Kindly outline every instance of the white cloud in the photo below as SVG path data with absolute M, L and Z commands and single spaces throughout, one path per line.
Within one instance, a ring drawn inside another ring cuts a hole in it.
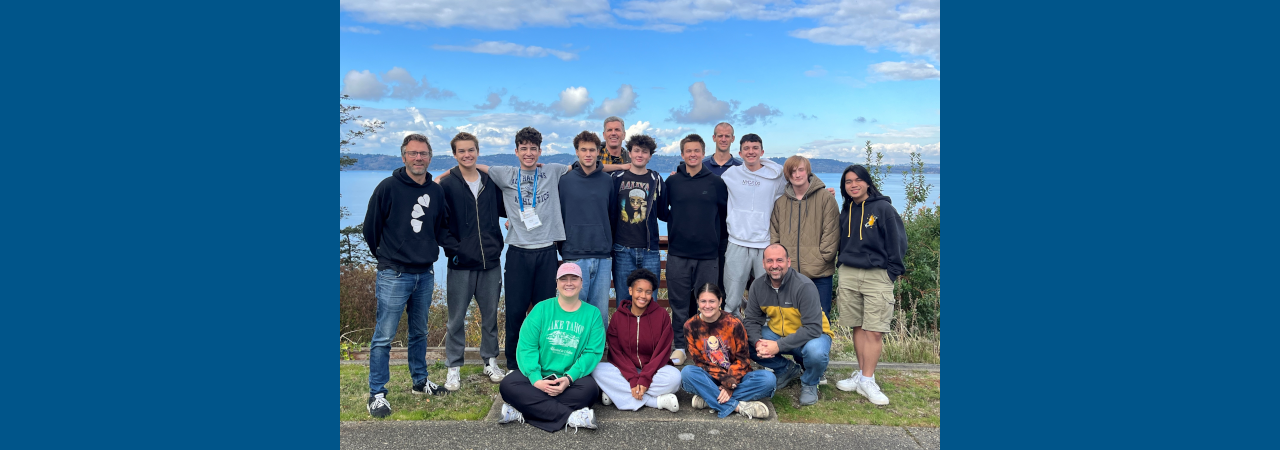
M 369 100 L 379 100 L 384 97 L 388 88 L 386 85 L 379 81 L 376 75 L 367 70 L 361 72 L 359 71 L 351 70 L 344 76 L 342 94 L 349 95 L 352 99 Z
M 824 158 L 857 163 L 865 162 L 865 151 L 863 143 L 847 139 L 834 139 L 813 141 L 799 147 L 796 154 L 810 158 Z M 910 161 L 909 154 L 915 152 L 920 154 L 925 163 L 940 163 L 940 141 L 926 144 L 898 143 L 872 143 L 873 150 L 885 152 L 884 164 L 905 164 Z
M 559 93 L 559 100 L 550 104 L 550 109 L 564 116 L 574 116 L 583 112 L 593 101 L 590 97 L 588 91 L 585 87 L 570 87 Z
M 826 4 L 794 10 L 795 16 L 815 18 L 821 26 L 790 31 L 791 36 L 825 44 L 862 46 L 872 53 L 883 47 L 897 52 L 925 56 L 933 60 L 940 60 L 940 0 L 917 0 L 908 2 L 904 5 L 897 0 L 842 1 L 839 5 Z
M 679 142 L 682 138 L 673 140 L 668 144 L 660 147 L 654 154 L 669 155 L 677 155 L 680 153 L 679 148 Z
M 462 27 L 480 29 L 515 29 L 525 26 L 570 26 L 576 24 L 592 24 L 602 22 L 612 22 L 613 18 L 609 13 L 610 7 L 607 0 L 491 0 L 480 6 L 473 0 L 340 0 L 340 10 L 352 13 L 357 20 L 388 24 L 400 24 L 412 27 Z
M 487 41 L 468 46 L 440 45 L 433 45 L 432 48 L 437 50 L 470 52 L 497 55 L 506 55 L 530 58 L 554 56 L 564 61 L 568 61 L 578 59 L 578 55 L 572 52 L 557 50 L 536 46 L 528 46 L 502 41 Z
M 808 77 L 820 77 L 825 76 L 828 72 L 819 65 L 815 65 L 813 69 L 805 71 L 804 75 Z
M 753 125 L 758 121 L 764 124 L 769 124 L 772 118 L 783 114 L 780 110 L 771 107 L 763 103 L 759 103 L 758 105 L 750 107 L 736 116 L 737 121 L 745 125 Z
M 874 75 L 868 79 L 873 82 L 877 81 L 892 80 L 920 80 L 940 78 L 940 71 L 933 65 L 922 61 L 910 62 L 884 62 L 870 65 L 867 70 Z
M 602 101 L 601 105 L 591 112 L 590 117 L 600 119 L 612 116 L 623 116 L 633 110 L 637 107 L 636 102 L 637 95 L 631 85 L 624 84 L 617 90 L 618 98 L 607 98 Z
M 372 29 L 367 28 L 362 26 L 355 26 L 351 27 L 340 27 L 340 31 L 356 33 L 365 34 L 380 34 L 380 30 Z
M 624 19 L 642 21 L 652 24 L 661 23 L 675 28 L 674 24 L 690 25 L 706 21 L 721 21 L 733 18 L 752 20 L 774 20 L 786 18 L 792 15 L 789 2 L 776 2 L 765 0 L 740 0 L 736 1 L 718 0 L 658 0 L 652 1 L 634 0 L 623 3 L 613 14 Z M 782 6 L 776 6 L 772 3 L 782 3 Z
M 431 99 L 443 99 L 457 96 L 452 91 L 431 87 L 425 76 L 420 83 L 414 79 L 408 70 L 398 67 L 394 67 L 381 77 L 384 81 L 395 84 L 389 97 L 410 100 L 420 97 Z
M 859 138 L 905 138 L 910 139 L 931 138 L 940 137 L 940 126 L 932 125 L 917 126 L 901 130 L 892 129 L 883 125 L 878 126 L 885 132 L 881 133 L 868 133 L 864 132 L 855 134 Z
M 679 108 L 672 108 L 670 119 L 678 123 L 712 123 L 729 119 L 734 109 L 729 102 L 717 99 L 709 90 L 704 82 L 699 81 L 692 84 L 688 89 L 692 97 L 687 107 Z

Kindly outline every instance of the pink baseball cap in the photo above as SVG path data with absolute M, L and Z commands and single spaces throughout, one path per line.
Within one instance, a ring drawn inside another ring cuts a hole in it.
M 560 265 L 556 275 L 556 280 L 566 275 L 572 274 L 581 277 L 582 273 L 580 267 L 575 263 L 567 262 Z

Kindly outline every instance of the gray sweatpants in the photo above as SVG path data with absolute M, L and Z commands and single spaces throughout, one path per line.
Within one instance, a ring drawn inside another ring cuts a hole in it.
M 730 242 L 725 253 L 724 288 L 726 299 L 724 308 L 727 312 L 734 313 L 741 318 L 745 313 L 739 311 L 745 304 L 745 297 L 744 292 L 751 282 L 755 279 L 765 275 L 763 264 L 763 249 L 746 247 Z
M 476 299 L 480 311 L 481 335 L 480 355 L 486 361 L 490 358 L 496 357 L 498 352 L 498 335 L 496 323 L 496 316 L 502 281 L 502 272 L 500 267 L 493 267 L 486 270 L 462 270 L 448 269 L 446 291 L 448 314 L 446 348 L 446 367 L 461 367 L 464 361 L 466 315 L 472 298 Z
M 666 365 L 657 371 L 650 386 L 640 400 L 633 398 L 630 391 L 631 386 L 618 367 L 608 362 L 602 362 L 597 365 L 592 374 L 602 392 L 608 395 L 618 410 L 638 411 L 641 406 L 658 407 L 656 398 L 661 395 L 675 393 L 681 386 L 681 372 L 671 365 Z M 629 366 L 626 370 L 639 371 L 633 366 Z

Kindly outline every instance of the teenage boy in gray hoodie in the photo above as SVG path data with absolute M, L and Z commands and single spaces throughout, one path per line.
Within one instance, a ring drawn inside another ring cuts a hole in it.
M 763 251 L 770 243 L 769 224 L 774 203 L 782 195 L 787 184 L 781 165 L 763 158 L 764 151 L 761 138 L 753 133 L 741 137 L 739 153 L 745 164 L 731 167 L 721 176 L 728 190 L 727 217 L 728 243 L 725 253 L 724 281 L 726 297 L 725 311 L 741 316 L 740 309 L 744 301 L 744 291 L 750 280 L 764 275 Z

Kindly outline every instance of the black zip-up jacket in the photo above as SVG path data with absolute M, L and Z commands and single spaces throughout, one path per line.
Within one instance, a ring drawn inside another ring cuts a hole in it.
M 500 257 L 504 242 L 498 218 L 505 217 L 504 200 L 501 192 L 486 172 L 479 172 L 480 180 L 480 188 L 478 197 L 473 195 L 459 168 L 456 166 L 450 170 L 450 176 L 443 177 L 440 184 L 444 192 L 444 201 L 448 203 L 450 214 L 448 228 L 450 232 L 458 241 L 457 245 L 444 246 L 448 267 L 457 270 L 483 270 L 500 267 Z
M 870 197 L 861 203 L 854 202 L 846 195 L 840 218 L 840 249 L 837 263 L 865 269 L 876 268 L 886 269 L 891 282 L 904 273 L 903 257 L 907 249 L 907 240 L 903 222 L 893 206 L 889 197 L 881 195 Z
M 668 223 L 669 241 L 669 255 L 690 259 L 702 260 L 717 259 L 723 252 L 723 243 L 727 241 L 727 188 L 723 180 L 705 167 L 692 176 L 688 174 L 685 164 L 680 163 L 675 174 L 666 178 L 669 209 L 659 209 L 659 218 Z
M 650 188 L 649 192 L 653 192 L 655 199 L 651 199 L 655 211 L 666 211 L 668 200 L 665 183 L 660 174 L 650 169 L 648 175 Z M 662 214 L 650 214 L 646 220 L 649 230 L 649 250 L 659 251 L 659 228 L 657 222 Z M 629 172 L 626 170 L 611 172 L 613 179 L 613 188 L 616 200 L 618 191 L 621 186 L 623 174 Z M 621 214 L 615 214 L 615 242 L 617 237 L 618 223 L 621 218 Z M 618 205 L 620 211 L 623 205 Z
M 448 205 L 444 200 L 444 190 L 432 180 L 432 176 L 428 171 L 425 184 L 420 185 L 407 175 L 405 167 L 397 169 L 374 189 L 364 221 L 364 236 L 371 252 L 378 262 L 378 270 L 390 269 L 399 272 L 416 274 L 430 271 L 439 256 L 439 246 L 458 245 L 446 226 L 449 216 Z
M 566 240 L 560 243 L 559 250 L 563 260 L 574 260 L 588 258 L 608 258 L 612 255 L 614 227 L 618 213 L 616 191 L 612 189 L 614 180 L 599 167 L 588 176 L 576 161 L 571 167 L 570 171 L 561 177 L 558 186 L 562 217 Z

